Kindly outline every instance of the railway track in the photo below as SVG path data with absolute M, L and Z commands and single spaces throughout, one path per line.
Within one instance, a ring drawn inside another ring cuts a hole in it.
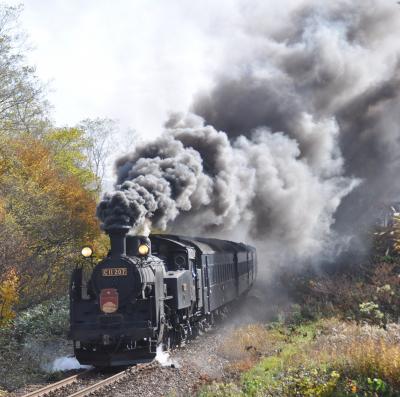
M 60 395 L 67 397 L 85 397 L 93 395 L 96 392 L 104 389 L 127 378 L 136 373 L 148 370 L 155 368 L 158 364 L 154 362 L 144 364 L 140 364 L 131 367 L 92 384 L 85 386 L 83 385 L 81 389 L 69 393 L 68 388 L 75 385 L 78 381 L 84 381 L 85 378 L 89 379 L 94 370 L 88 370 L 84 372 L 67 378 L 27 394 L 21 397 L 43 397 L 48 396 L 55 397 Z
M 62 389 L 67 386 L 77 382 L 79 380 L 83 378 L 93 372 L 93 369 L 91 369 L 64 379 L 55 383 L 46 386 L 35 391 L 29 393 L 23 396 L 24 397 L 38 397 L 45 396 L 58 390 Z

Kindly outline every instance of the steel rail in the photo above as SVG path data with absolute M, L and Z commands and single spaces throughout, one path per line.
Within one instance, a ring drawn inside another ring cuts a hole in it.
M 137 372 L 140 372 L 147 369 L 150 369 L 156 366 L 156 362 L 150 362 L 152 363 L 140 364 L 136 365 L 109 377 L 94 384 L 87 387 L 68 396 L 69 397 L 84 397 L 88 396 L 97 391 L 109 385 L 111 385 Z
M 37 390 L 24 395 L 22 396 L 25 397 L 41 397 L 60 389 L 68 385 L 72 384 L 76 382 L 80 379 L 85 376 L 89 373 L 93 371 L 93 369 L 88 369 L 83 372 L 69 377 L 52 384 L 46 386 Z

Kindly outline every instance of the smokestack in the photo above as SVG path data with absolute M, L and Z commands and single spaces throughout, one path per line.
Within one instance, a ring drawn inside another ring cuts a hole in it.
M 125 225 L 114 225 L 105 229 L 106 233 L 109 235 L 111 246 L 110 255 L 113 257 L 118 257 L 122 255 L 126 255 L 126 233 L 129 231 L 130 227 Z

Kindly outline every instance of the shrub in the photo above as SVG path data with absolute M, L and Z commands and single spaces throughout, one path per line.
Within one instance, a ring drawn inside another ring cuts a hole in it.
M 381 325 L 384 318 L 384 314 L 383 312 L 379 310 L 379 305 L 373 302 L 367 302 L 359 304 L 359 309 L 360 313 L 364 318 L 366 320 L 369 322 Z
M 281 372 L 265 390 L 265 396 L 292 396 L 315 397 L 319 397 L 330 396 L 336 389 L 341 375 L 336 371 L 332 371 L 325 368 L 309 368 L 302 366 L 295 368 L 289 368 L 285 371 Z
M 67 297 L 53 301 L 50 301 L 42 303 L 20 313 L 16 318 L 13 323 L 14 332 L 20 341 L 29 337 L 33 337 L 47 339 L 57 336 L 62 336 L 66 337 L 69 321 L 69 302 Z
M 337 316 L 347 320 L 367 321 L 377 324 L 384 325 L 389 322 L 397 322 L 400 317 L 400 266 L 399 257 L 389 259 L 387 258 L 374 258 L 370 263 L 351 266 L 347 269 L 342 269 L 326 272 L 321 271 L 317 272 L 311 269 L 300 274 L 284 274 L 281 278 L 282 288 L 286 289 L 291 297 L 297 304 L 292 307 L 297 307 L 292 314 L 293 323 L 298 324 L 305 319 L 317 319 L 323 317 Z M 370 305 L 375 306 L 373 310 Z
M 41 304 L 20 313 L 7 326 L 0 328 L 0 388 L 12 390 L 28 382 L 43 381 L 48 377 L 44 370 L 57 357 L 71 353 L 71 348 L 66 340 L 68 328 L 68 298 L 58 300 Z

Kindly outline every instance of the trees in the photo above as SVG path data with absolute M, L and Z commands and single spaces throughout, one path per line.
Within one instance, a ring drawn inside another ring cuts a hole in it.
M 91 138 L 80 128 L 54 128 L 46 118 L 47 104 L 44 97 L 45 89 L 36 76 L 34 67 L 28 65 L 24 54 L 26 49 L 23 36 L 18 26 L 18 18 L 22 8 L 0 5 L 0 311 L 0 322 L 11 318 L 13 306 L 26 307 L 47 298 L 53 298 L 66 293 L 70 271 L 80 259 L 80 247 L 88 243 L 102 248 L 102 241 L 95 213 L 98 180 L 91 167 L 88 156 L 95 143 L 95 135 Z
M 15 316 L 13 309 L 13 307 L 18 301 L 18 288 L 19 278 L 15 269 L 10 269 L 0 284 L 0 326 L 5 324 Z
M 83 175 L 74 169 L 71 164 L 78 169 L 78 165 L 73 163 L 74 146 L 53 152 L 49 140 L 28 135 L 18 138 L 3 136 L 0 151 L 0 196 L 2 219 L 0 219 L 0 286 L 5 276 L 14 268 L 19 278 L 20 306 L 24 307 L 47 298 L 54 297 L 66 292 L 70 271 L 80 259 L 80 247 L 86 243 L 93 243 L 100 235 L 98 222 L 95 217 L 96 197 L 92 192 L 86 189 L 81 179 Z M 91 173 L 82 168 L 82 173 Z
M 12 7 L 4 5 L 0 5 L 0 129 L 14 134 L 24 131 L 37 132 L 43 125 L 46 121 L 46 112 L 47 104 L 44 98 L 44 87 L 35 75 L 35 68 L 26 64 L 26 59 L 23 52 L 24 43 L 23 36 L 17 28 L 19 15 L 21 11 L 21 7 Z
M 101 189 L 107 165 L 115 150 L 119 151 L 117 135 L 122 136 L 116 122 L 110 119 L 86 119 L 76 127 L 55 128 L 46 118 L 47 105 L 43 86 L 35 75 L 35 69 L 27 64 L 24 54 L 23 39 L 18 27 L 18 18 L 21 8 L 0 5 L 0 313 L 0 324 L 13 316 L 13 306 L 24 308 L 48 298 L 52 299 L 66 294 L 71 269 L 81 260 L 80 253 L 81 247 L 86 244 L 92 245 L 100 256 L 106 251 L 108 242 L 100 232 L 98 221 L 95 216 L 96 200 Z M 125 137 L 122 146 L 127 147 L 129 138 Z M 129 134 L 131 142 L 134 134 Z
M 52 128 L 43 135 L 43 140 L 50 150 L 52 151 L 54 159 L 60 168 L 64 170 L 64 173 L 74 175 L 80 182 L 84 186 L 95 191 L 97 186 L 98 179 L 96 174 L 90 166 L 88 158 L 86 154 L 91 148 L 93 144 L 91 140 L 86 136 L 83 130 L 76 128 Z
M 136 133 L 134 130 L 120 131 L 117 121 L 107 118 L 98 118 L 94 119 L 87 119 L 83 120 L 78 124 L 77 128 L 84 132 L 87 141 L 83 148 L 87 161 L 87 167 L 96 176 L 97 182 L 94 189 L 100 194 L 106 177 L 106 171 L 111 162 L 116 156 L 116 154 L 120 155 L 129 150 L 133 150 L 133 146 L 136 139 Z
M 117 124 L 114 120 L 105 118 L 98 118 L 96 119 L 86 119 L 80 122 L 78 128 L 83 131 L 88 141 L 88 143 L 84 149 L 86 155 L 88 168 L 91 170 L 96 177 L 96 184 L 95 189 L 100 192 L 104 180 L 107 162 L 116 146 L 114 138 L 118 130 Z

